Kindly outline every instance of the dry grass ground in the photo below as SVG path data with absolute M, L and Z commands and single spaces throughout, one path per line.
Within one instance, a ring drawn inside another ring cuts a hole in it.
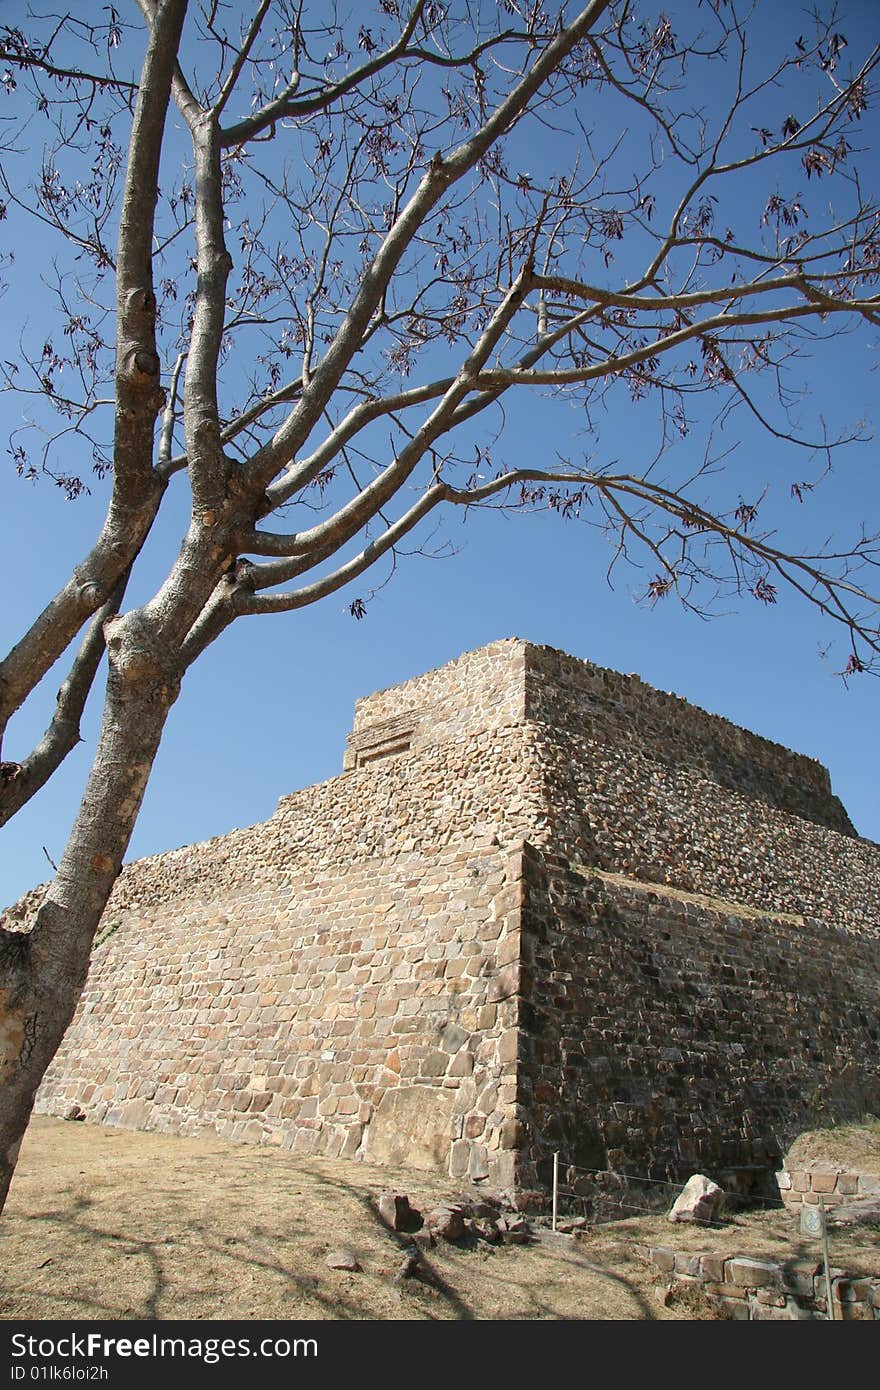
M 816 1254 L 803 1244 L 790 1217 L 739 1217 L 719 1232 L 674 1227 L 656 1216 L 596 1228 L 585 1240 L 547 1233 L 529 1246 L 457 1248 L 441 1242 L 424 1256 L 428 1281 L 408 1279 L 398 1289 L 392 1281 L 403 1259 L 402 1239 L 385 1229 L 375 1213 L 374 1200 L 386 1189 L 404 1190 L 422 1211 L 455 1192 L 443 1176 L 397 1172 L 355 1164 L 297 1157 L 271 1149 L 232 1145 L 214 1138 L 189 1139 L 109 1129 L 37 1117 L 28 1132 L 6 1213 L 0 1222 L 0 1315 L 5 1319 L 631 1319 L 690 1319 L 707 1313 L 678 1302 L 668 1306 L 637 1246 L 655 1244 L 795 1258 Z M 880 1270 L 877 1231 L 834 1236 L 834 1262 Z M 362 1267 L 358 1273 L 330 1269 L 325 1256 L 340 1245 L 353 1249 Z

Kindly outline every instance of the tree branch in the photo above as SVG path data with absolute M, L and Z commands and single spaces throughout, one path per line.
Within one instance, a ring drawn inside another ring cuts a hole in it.
M 531 285 L 533 267 L 530 261 L 522 270 L 491 318 L 474 349 L 469 355 L 438 405 L 404 448 L 379 476 L 333 516 L 302 533 L 290 542 L 289 555 L 309 557 L 312 552 L 325 553 L 328 547 L 335 550 L 352 538 L 368 520 L 374 517 L 410 476 L 431 445 L 448 430 L 450 420 L 459 404 L 471 390 L 489 356 L 521 305 Z M 256 570 L 255 586 L 261 588 L 286 580 L 303 567 L 284 561 L 262 565 Z
M 330 85 L 308 100 L 298 102 L 293 99 L 300 85 L 300 76 L 296 71 L 290 82 L 276 98 L 251 116 L 224 130 L 221 135 L 221 144 L 226 148 L 243 144 L 259 135 L 285 117 L 306 116 L 327 108 L 405 55 L 407 46 L 425 6 L 426 0 L 416 0 L 398 40 L 381 54 L 365 63 L 338 82 Z
M 105 621 L 117 613 L 122 601 L 128 578 L 127 572 L 117 585 L 111 598 L 94 616 L 67 677 L 58 691 L 54 715 L 41 740 L 21 764 L 3 763 L 0 772 L 0 827 L 4 824 L 36 794 L 54 773 L 68 754 L 80 741 L 80 720 L 105 648 L 103 629 Z M 8 771 L 4 777 L 2 769 L 15 769 L 14 775 Z
M 293 412 L 266 445 L 251 460 L 244 473 L 244 483 L 262 492 L 304 443 L 321 416 L 361 340 L 395 270 L 417 230 L 444 193 L 472 169 L 490 146 L 517 121 L 541 86 L 606 11 L 611 0 L 594 0 L 541 51 L 530 69 L 474 135 L 445 159 L 435 156 L 412 197 L 401 212 L 363 276 L 343 322 Z
M 133 122 L 120 223 L 117 272 L 116 410 L 114 448 L 114 487 L 104 525 L 95 547 L 0 665 L 0 742 L 9 718 L 67 647 L 87 619 L 106 601 L 118 580 L 139 550 L 155 517 L 165 485 L 152 468 L 153 428 L 164 398 L 159 388 L 159 363 L 155 334 L 156 301 L 152 281 L 152 243 L 157 193 L 157 179 L 174 63 L 187 0 L 163 0 L 157 5 L 145 56 Z

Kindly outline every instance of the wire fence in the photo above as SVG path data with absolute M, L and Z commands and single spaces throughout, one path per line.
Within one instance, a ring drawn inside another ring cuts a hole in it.
M 585 1215 L 601 1221 L 615 1214 L 656 1216 L 669 1211 L 684 1185 L 681 1180 L 651 1178 L 645 1175 L 622 1173 L 613 1170 L 588 1168 L 572 1164 L 561 1165 L 561 1154 L 557 1151 L 553 1156 L 552 1204 L 552 1231 L 558 1230 L 561 1199 L 581 1204 Z M 809 1233 L 821 1238 L 827 1305 L 827 1318 L 834 1319 L 826 1211 L 821 1195 L 816 1206 L 807 1209 L 818 1214 L 817 1228 Z M 788 1211 L 781 1198 L 770 1198 L 751 1193 L 735 1193 L 736 1201 L 751 1210 Z M 730 1229 L 731 1217 L 724 1219 L 699 1219 L 700 1227 Z M 807 1233 L 802 1221 L 801 1234 Z
M 635 1215 L 658 1215 L 669 1209 L 684 1186 L 681 1180 L 651 1178 L 645 1175 L 606 1169 L 590 1168 L 564 1162 L 561 1153 L 554 1154 L 553 1178 L 553 1203 L 554 1221 L 558 1221 L 562 1203 L 570 1214 L 602 1219 L 602 1213 L 620 1212 Z M 751 1192 L 726 1194 L 727 1205 L 752 1210 L 785 1211 L 783 1200 Z M 722 1228 L 730 1224 L 730 1217 L 725 1220 L 701 1220 L 700 1224 Z

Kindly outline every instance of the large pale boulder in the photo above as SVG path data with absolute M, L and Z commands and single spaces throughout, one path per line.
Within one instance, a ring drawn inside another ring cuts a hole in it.
M 703 1174 L 695 1174 L 687 1182 L 674 1203 L 668 1215 L 669 1222 L 708 1224 L 716 1220 L 720 1212 L 724 1194 L 723 1189 Z

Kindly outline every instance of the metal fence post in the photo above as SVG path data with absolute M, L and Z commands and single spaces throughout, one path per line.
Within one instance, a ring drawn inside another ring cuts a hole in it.
M 821 1226 L 827 1305 L 827 1320 L 835 1320 L 834 1316 L 828 1242 L 826 1214 L 823 1197 L 819 1195 L 819 1206 L 821 1214 Z
M 556 1151 L 553 1158 L 553 1184 L 552 1207 L 552 1224 L 551 1228 L 554 1233 L 557 1228 L 558 1202 L 559 1153 L 560 1152 Z

